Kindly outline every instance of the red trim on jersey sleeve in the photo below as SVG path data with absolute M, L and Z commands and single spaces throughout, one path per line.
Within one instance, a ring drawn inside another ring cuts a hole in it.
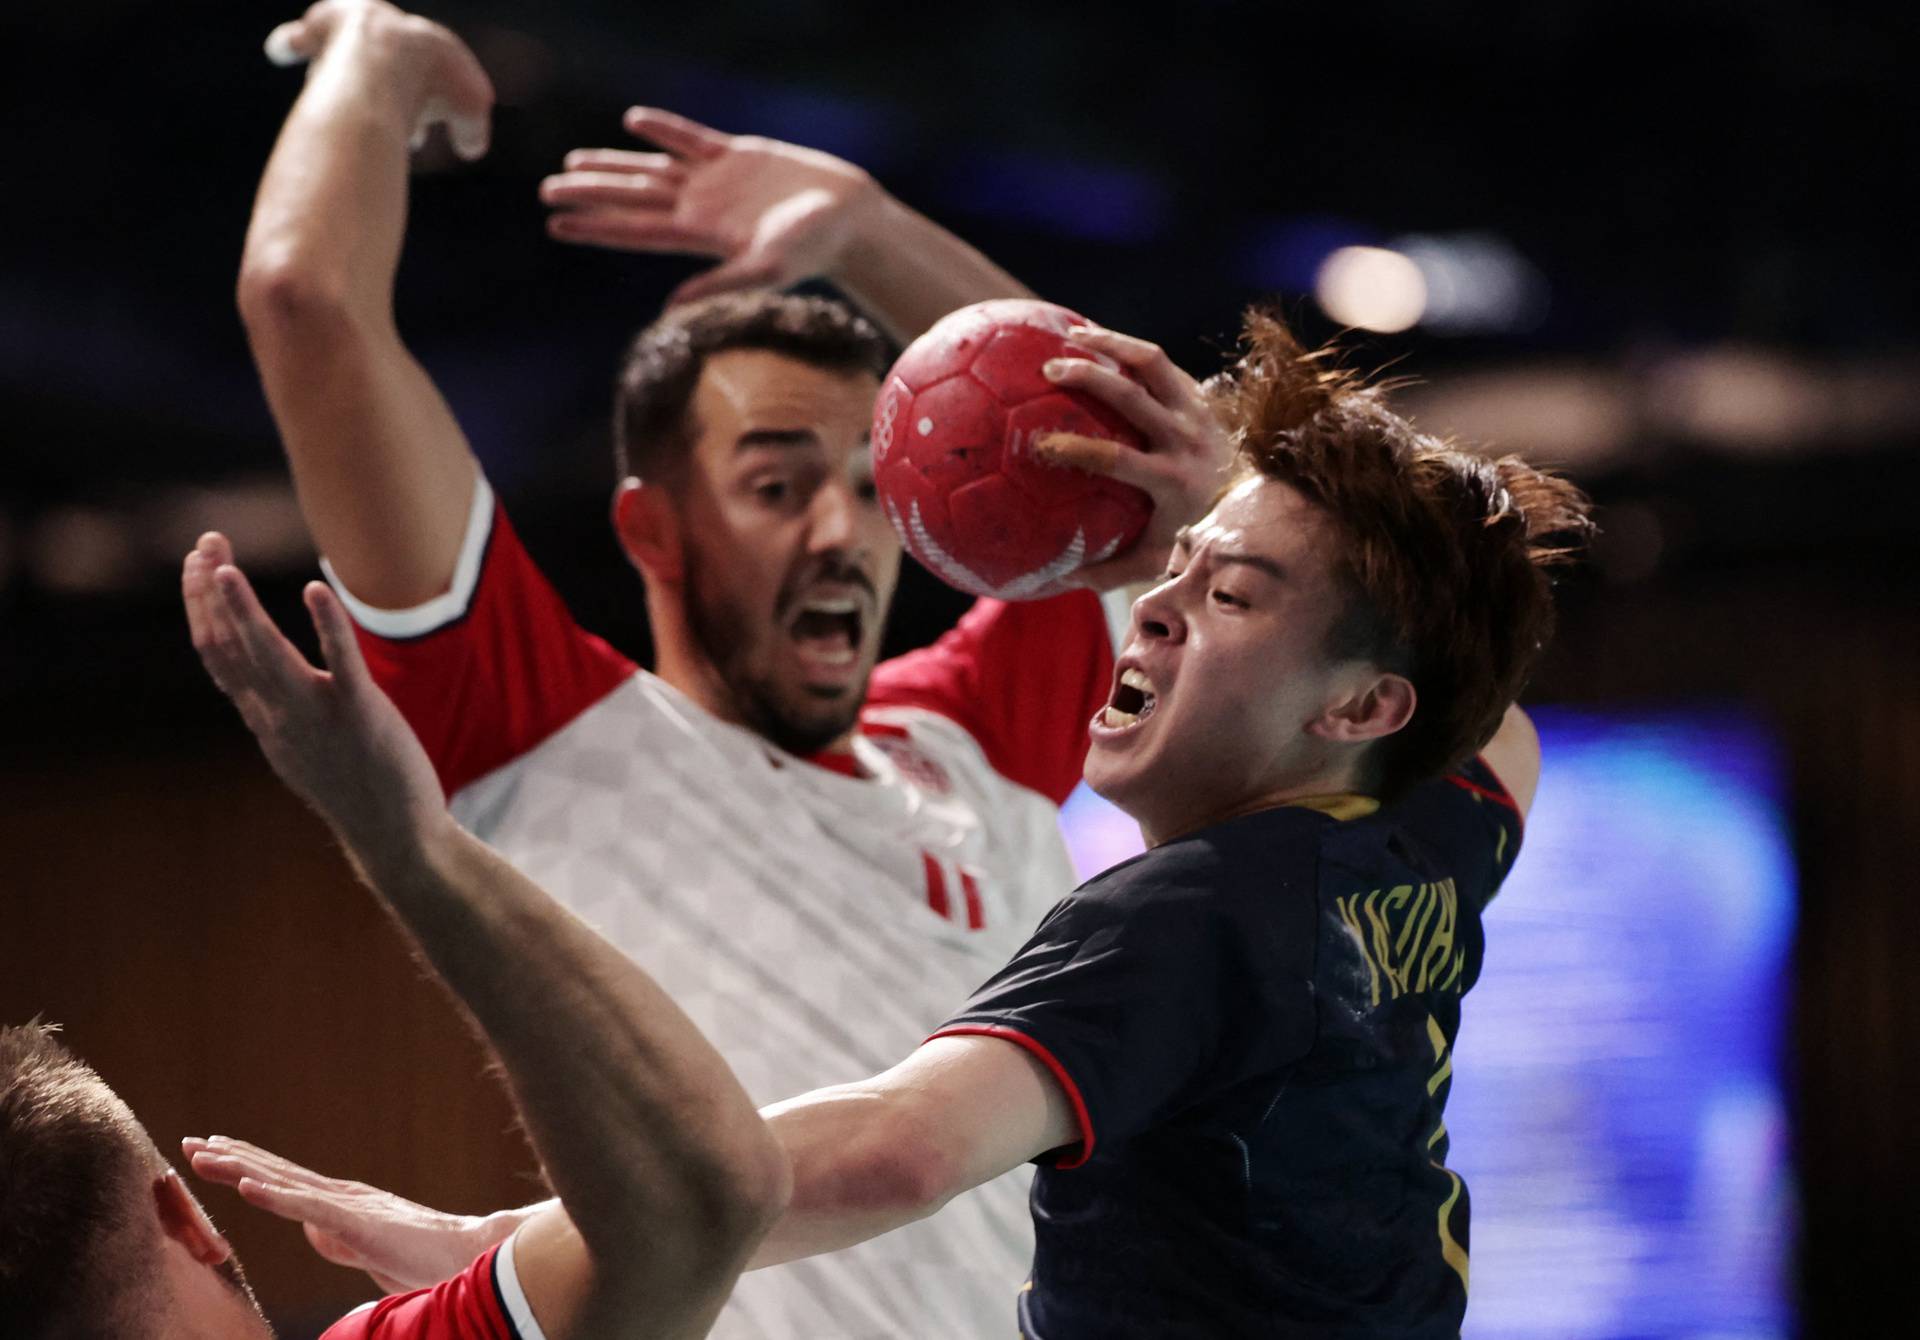
M 1499 777 L 1482 756 L 1475 759 L 1489 777 L 1495 781 L 1498 789 L 1482 786 L 1459 774 L 1448 774 L 1446 780 L 1463 789 L 1493 801 L 1512 811 L 1523 824 L 1525 818 L 1518 804 Z
M 495 1281 L 494 1266 L 499 1246 L 482 1253 L 464 1272 L 429 1288 L 388 1297 L 339 1321 L 323 1333 L 319 1340 L 520 1340 Z
M 388 638 L 357 628 L 359 643 L 374 678 L 398 706 L 425 746 L 448 796 L 541 743 L 635 672 L 634 664 L 603 641 L 581 629 L 519 542 L 503 509 L 496 502 L 486 551 L 467 610 L 451 622 L 415 638 Z
M 1099 599 L 1090 592 L 1076 591 L 1044 601 L 1006 602 L 983 598 L 934 645 L 879 664 L 871 677 L 867 701 L 869 707 L 913 707 L 932 711 L 955 722 L 972 735 L 996 770 L 1010 780 L 1062 804 L 1080 780 L 1089 743 L 1088 723 L 1109 696 L 1113 657 L 1110 635 Z
M 1054 1077 L 1069 1100 L 1080 1134 L 1077 1153 L 1057 1159 L 1053 1165 L 1056 1169 L 1068 1170 L 1082 1166 L 1094 1152 L 1096 1138 L 1089 1111 L 1079 1088 L 1064 1066 L 1043 1043 L 1020 1031 L 1003 1025 L 959 1024 L 943 1028 L 926 1040 L 956 1036 L 985 1036 L 997 1038 L 1018 1045 L 1038 1059 Z

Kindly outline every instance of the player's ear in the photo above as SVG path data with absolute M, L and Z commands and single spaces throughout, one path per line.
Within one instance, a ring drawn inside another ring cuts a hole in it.
M 624 551 L 649 583 L 676 586 L 684 579 L 684 554 L 678 508 L 665 487 L 629 476 L 616 489 L 611 510 L 614 530 Z
M 232 1256 L 232 1248 L 173 1169 L 169 1169 L 154 1179 L 152 1189 L 156 1213 L 162 1230 L 166 1236 L 182 1245 L 195 1260 L 205 1265 L 218 1265 Z
M 1402 675 L 1389 672 L 1373 672 L 1354 684 L 1346 694 L 1328 706 L 1319 717 L 1308 724 L 1308 732 L 1330 740 L 1358 743 L 1390 735 L 1404 728 L 1413 714 L 1416 704 L 1416 692 L 1411 682 Z

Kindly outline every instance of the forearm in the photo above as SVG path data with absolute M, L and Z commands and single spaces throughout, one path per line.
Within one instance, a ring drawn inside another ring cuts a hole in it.
M 421 74 L 397 50 L 395 17 L 375 12 L 344 19 L 319 56 L 283 128 L 262 180 L 245 246 L 237 297 L 254 357 L 285 447 L 308 528 L 350 590 L 376 607 L 408 608 L 443 591 L 451 578 L 478 469 L 456 420 L 394 329 L 391 297 L 406 221 L 409 138 L 419 115 Z
M 963 306 L 993 298 L 1029 298 L 1035 296 L 1025 285 L 962 239 L 897 200 L 875 185 L 849 242 L 829 278 L 903 344 L 912 340 L 942 317 Z
M 400 65 L 380 42 L 373 18 L 362 16 L 344 23 L 320 55 L 280 134 L 261 182 L 246 240 L 242 271 L 243 307 L 250 288 L 278 290 L 279 299 L 343 304 L 361 321 L 378 322 L 389 318 L 391 289 L 405 227 L 409 139 L 412 129 L 412 99 Z
M 489 849 L 449 822 L 433 825 L 417 844 L 380 834 L 348 840 L 363 873 L 445 983 L 466 1006 L 500 1058 L 519 1112 L 565 1209 L 595 1256 L 631 1255 L 644 1242 L 661 1270 L 706 1268 L 700 1256 L 750 1243 L 785 1193 L 786 1159 L 727 1067 L 685 1016 L 646 974 Z

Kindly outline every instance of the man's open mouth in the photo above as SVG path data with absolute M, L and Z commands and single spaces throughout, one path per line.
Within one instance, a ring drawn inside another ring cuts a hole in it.
M 860 601 L 852 596 L 818 596 L 805 600 L 789 628 L 790 634 L 808 659 L 828 667 L 854 664 L 859 657 L 864 629 L 864 618 Z
M 1103 711 L 1102 724 L 1112 729 L 1120 729 L 1139 724 L 1153 713 L 1157 701 L 1154 688 L 1149 678 L 1137 668 L 1129 667 L 1122 671 L 1110 702 Z

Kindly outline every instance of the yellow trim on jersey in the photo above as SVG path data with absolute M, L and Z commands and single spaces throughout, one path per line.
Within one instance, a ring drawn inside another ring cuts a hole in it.
M 1316 810 L 1338 820 L 1345 821 L 1369 816 L 1380 809 L 1380 803 L 1377 799 L 1355 793 L 1334 793 L 1330 794 L 1305 797 L 1286 802 L 1290 805 Z

